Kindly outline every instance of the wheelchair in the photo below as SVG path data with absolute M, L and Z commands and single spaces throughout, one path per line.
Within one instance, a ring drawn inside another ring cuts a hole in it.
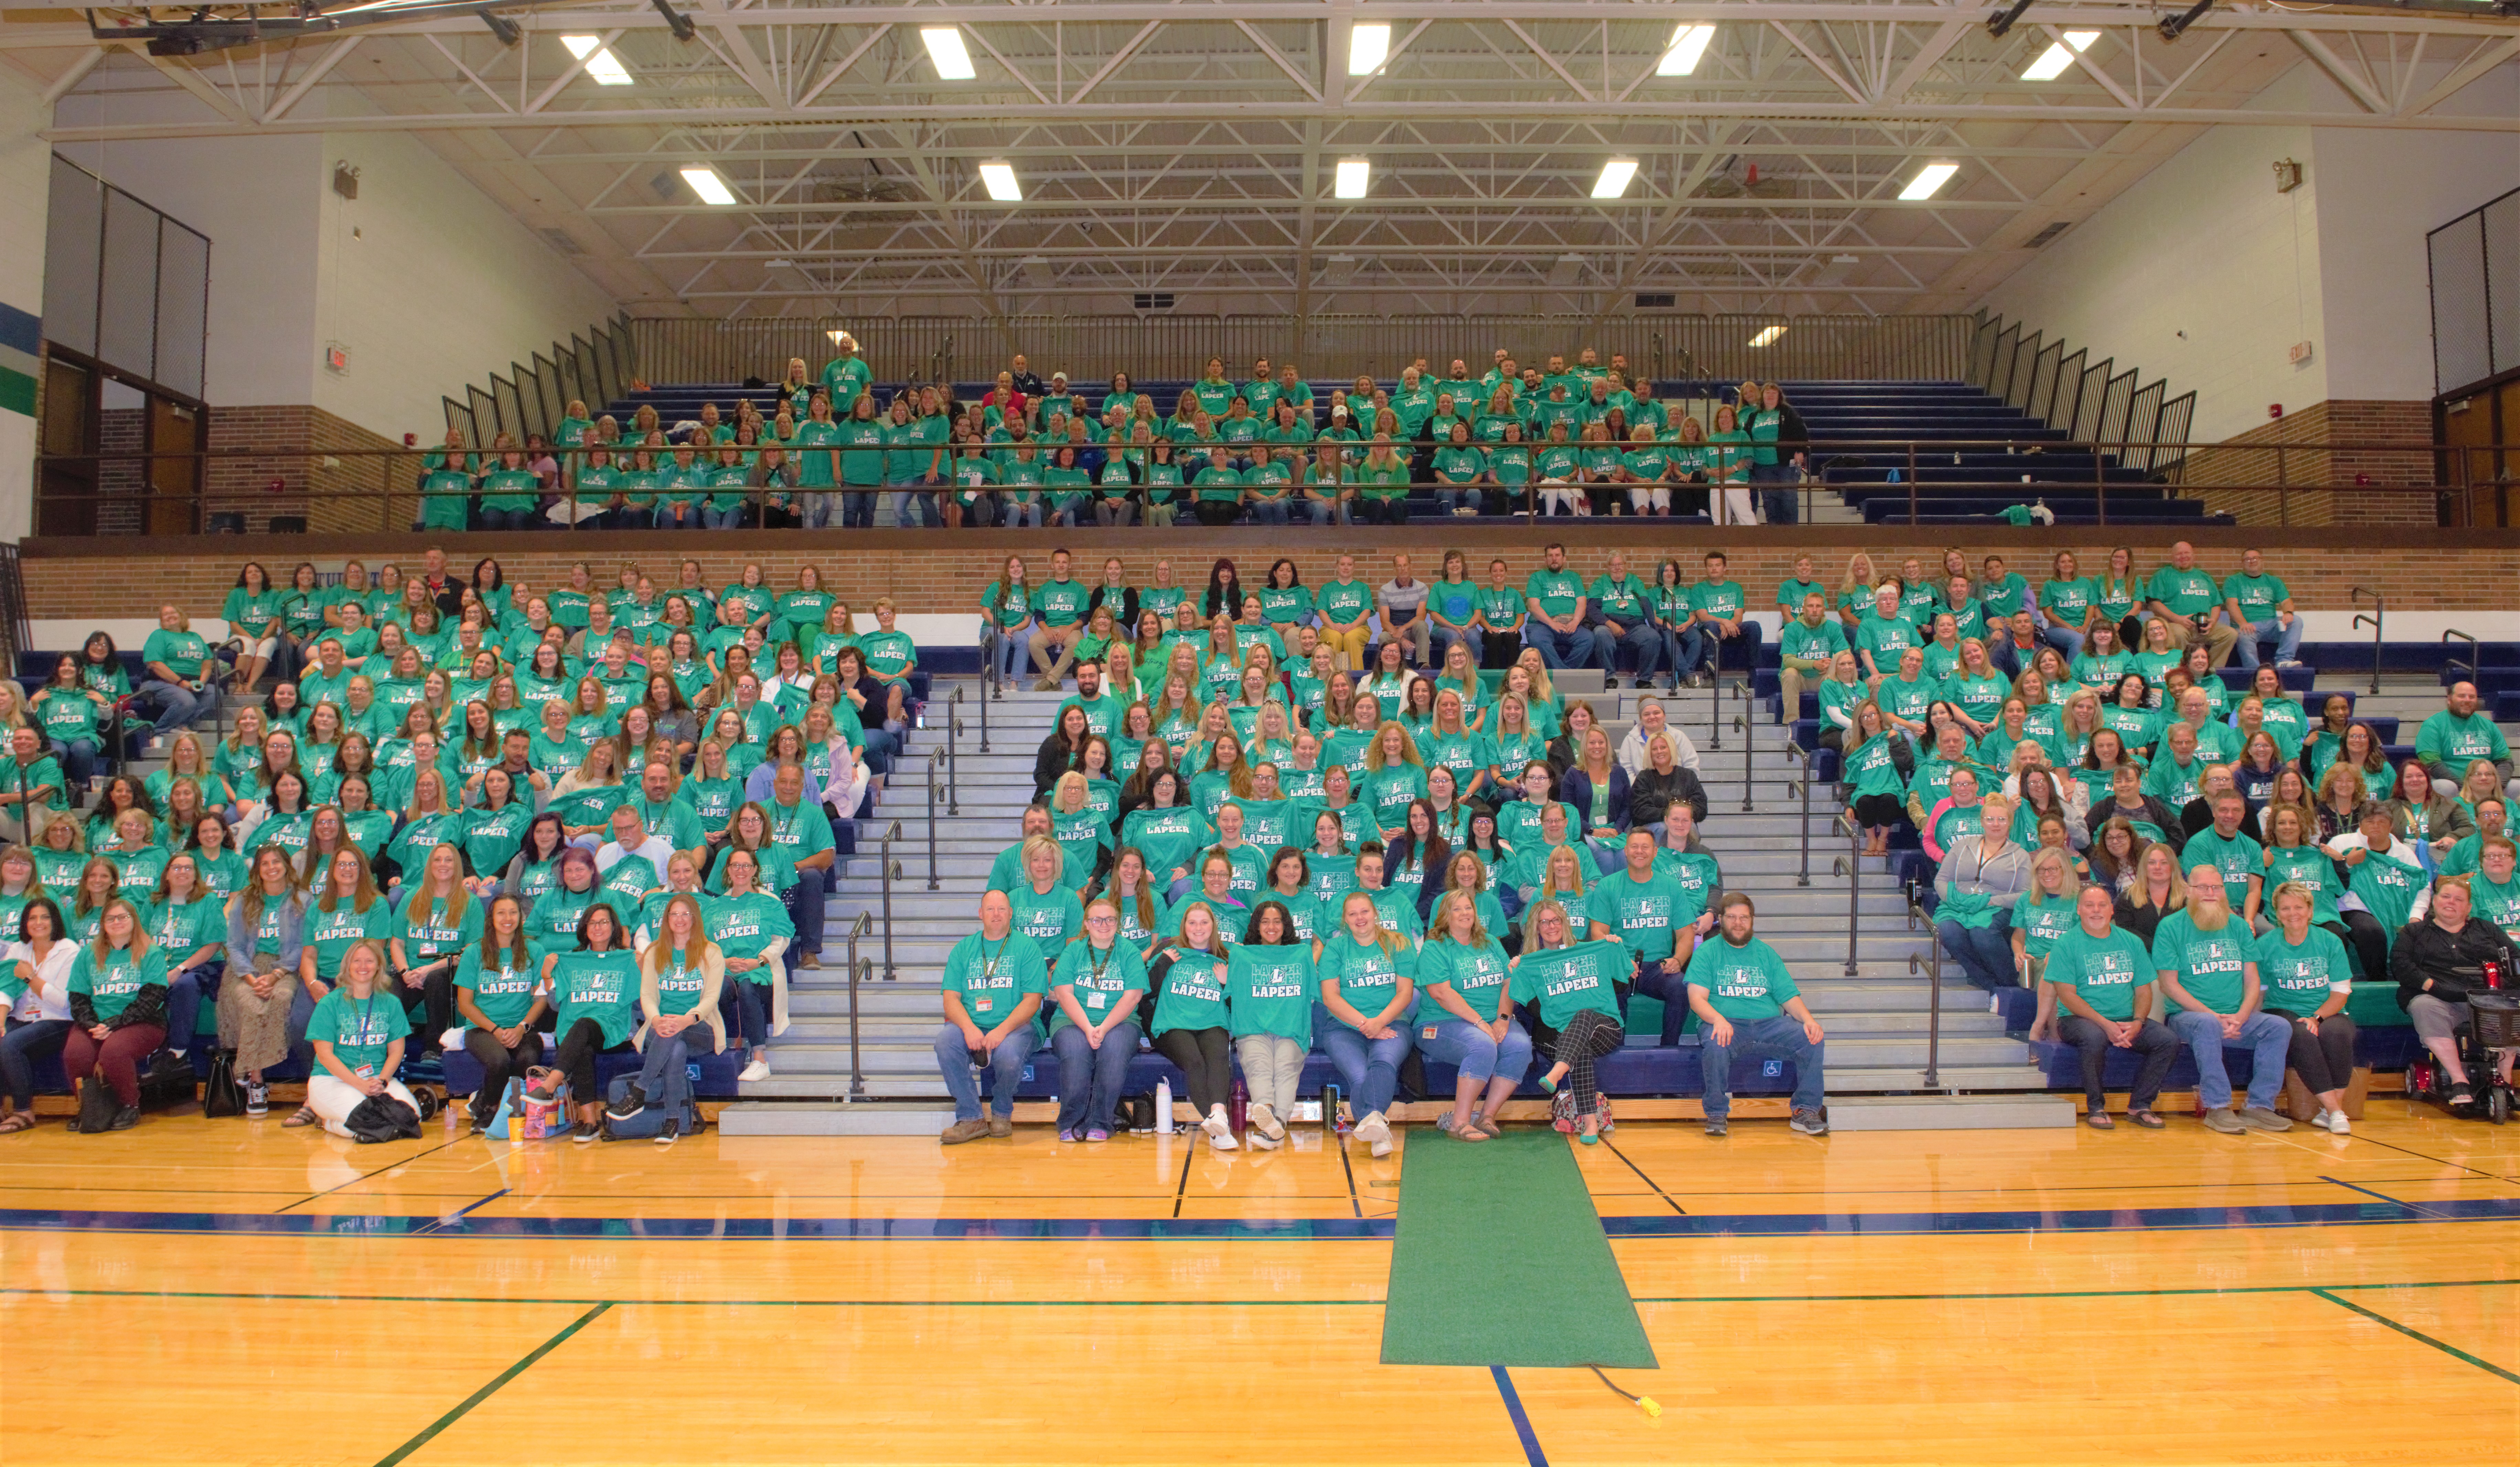
M 2501 991 L 2482 990 L 2470 994 L 2471 1021 L 2458 1031 L 2461 1065 L 2471 1078 L 2469 1087 L 2478 1112 L 2497 1125 L 2505 1124 L 2520 1105 L 2520 1087 L 2498 1078 L 2497 1065 L 2500 1051 L 2520 1048 L 2520 996 Z M 2438 1060 L 2427 1050 L 2408 1064 L 2405 1079 L 2406 1092 L 2411 1097 L 2445 1105 L 2452 1089 Z

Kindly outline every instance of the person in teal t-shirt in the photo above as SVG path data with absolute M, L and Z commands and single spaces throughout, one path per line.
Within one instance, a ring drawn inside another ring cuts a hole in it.
M 1779 955 L 1755 934 L 1755 906 L 1748 894 L 1735 892 L 1723 899 L 1720 937 L 1698 945 L 1688 967 L 1688 1006 L 1702 1025 L 1699 1037 L 1705 1130 L 1709 1135 L 1724 1135 L 1729 1131 L 1730 1082 L 1734 1057 L 1781 1058 L 1794 1064 L 1795 1081 L 1789 1125 L 1796 1133 L 1817 1135 L 1827 1132 L 1823 1112 L 1824 1032 L 1807 1006 Z
M 1509 1000 L 1535 1015 L 1549 1036 L 1535 1046 L 1548 1048 L 1553 1063 L 1538 1080 L 1543 1090 L 1567 1094 L 1574 1132 L 1585 1144 L 1597 1144 L 1602 1118 L 1596 1072 L 1597 1059 L 1622 1046 L 1624 1034 L 1619 1015 L 1618 985 L 1633 967 L 1625 946 L 1608 940 L 1578 940 L 1575 916 L 1555 900 L 1543 900 L 1527 912 L 1525 948 L 1509 966 Z
M 1534 1055 L 1528 1032 L 1505 1008 L 1509 966 L 1504 948 L 1479 920 L 1479 894 L 1456 888 L 1436 903 L 1428 940 L 1418 953 L 1417 1023 L 1419 1048 L 1431 1060 L 1455 1065 L 1457 1076 L 1453 1111 L 1437 1124 L 1460 1140 L 1482 1141 L 1502 1134 L 1495 1118 L 1528 1071 Z
M 557 1011 L 554 1029 L 559 1037 L 558 1067 L 566 1075 L 577 1119 L 571 1139 L 584 1144 L 598 1138 L 604 1106 L 597 1085 L 596 1056 L 628 1050 L 640 987 L 639 962 L 617 906 L 600 898 L 588 908 L 575 948 L 548 954 L 542 964 L 543 977 Z
M 1273 1149 L 1284 1140 L 1284 1120 L 1291 1114 L 1312 1039 L 1318 990 L 1312 939 L 1299 933 L 1292 905 L 1311 905 L 1300 893 L 1292 901 L 1273 896 L 1257 905 L 1247 934 L 1250 940 L 1230 949 L 1227 963 L 1228 1001 L 1236 1051 L 1249 1093 L 1245 1139 L 1257 1149 Z
M 1049 990 L 1049 973 L 1040 949 L 1014 927 L 1014 909 L 1007 893 L 993 890 L 983 895 L 979 911 L 980 930 L 960 940 L 949 954 L 944 969 L 942 1000 L 946 1023 L 937 1030 L 934 1046 L 939 1067 L 955 1105 L 956 1119 L 939 1137 L 945 1145 L 960 1144 L 987 1135 L 1012 1136 L 1013 1097 L 1037 1040 L 1035 1020 Z M 985 1119 L 973 1067 L 986 1067 L 991 1083 L 989 1112 Z
M 1601 878 L 1585 897 L 1591 938 L 1616 940 L 1626 947 L 1633 961 L 1633 991 L 1663 1000 L 1662 1043 L 1666 1048 L 1678 1045 L 1688 1012 L 1685 975 L 1699 936 L 1703 900 L 1658 867 L 1660 847 L 1652 831 L 1639 826 L 1624 838 L 1624 868 Z
M 1354 1134 L 1378 1157 L 1390 1154 L 1391 1142 L 1386 1111 L 1397 1089 L 1397 1071 L 1413 1044 L 1406 1017 L 1414 1009 L 1416 956 L 1408 939 L 1384 929 L 1372 896 L 1350 891 L 1340 903 L 1334 929 L 1316 941 L 1316 971 L 1322 986 L 1313 1029 L 1339 1074 L 1357 1122 Z
M 1115 1126 L 1114 1114 L 1141 1031 L 1135 1016 L 1149 984 L 1144 959 L 1137 946 L 1119 941 L 1119 910 L 1113 900 L 1099 897 L 1084 909 L 1084 936 L 1062 952 L 1049 982 L 1052 1014 L 1050 1040 L 1059 1067 L 1059 1140 L 1106 1140 Z
M 2076 903 L 2077 921 L 2051 944 L 2044 978 L 2063 1011 L 2058 1020 L 2059 1038 L 2078 1051 L 2086 1093 L 2088 1124 L 2098 1130 L 2112 1130 L 2103 1081 L 2106 1060 L 2112 1049 L 2133 1051 L 2139 1062 L 2130 1092 L 2129 1118 L 2141 1128 L 2159 1130 L 2164 1124 L 2152 1108 L 2181 1045 L 2177 1035 L 2152 1016 L 2156 971 L 2152 955 L 2140 938 L 2113 923 L 2114 902 L 2106 884 L 2085 885 Z
M 307 1084 L 306 1101 L 331 1134 L 351 1137 L 348 1120 L 364 1103 L 380 1099 L 403 1106 L 409 1113 L 403 1124 L 416 1130 L 420 1113 L 419 1101 L 395 1077 L 411 1029 L 403 1003 L 388 990 L 383 950 L 374 941 L 362 941 L 350 949 L 340 968 L 341 982 L 317 1001 L 307 1021 L 306 1038 L 312 1047 L 316 1067 Z
M 2191 840 L 2181 858 L 2188 869 L 2188 906 L 2163 918 L 2151 942 L 2152 962 L 2168 1008 L 2168 1026 L 2192 1051 L 2199 1069 L 2199 1089 L 2208 1129 L 2235 1134 L 2252 1128 L 2273 1132 L 2288 1131 L 2292 1123 L 2272 1109 L 2283 1083 L 2291 1036 L 2290 1025 L 2263 1011 L 2256 941 L 2246 918 L 2228 904 L 2225 875 Z M 2254 1051 L 2246 1109 L 2235 1115 L 2223 1054 L 2229 1045 Z
M 2356 1024 L 2343 1012 L 2352 995 L 2349 960 L 2343 943 L 2334 932 L 2314 924 L 2315 899 L 2300 886 L 2279 883 L 2271 900 L 2276 926 L 2259 938 L 2256 950 L 2266 1014 L 2283 1023 L 2291 1043 L 2287 1061 L 2320 1104 L 2314 1125 L 2337 1134 L 2351 1134 L 2344 1098 L 2355 1069 Z

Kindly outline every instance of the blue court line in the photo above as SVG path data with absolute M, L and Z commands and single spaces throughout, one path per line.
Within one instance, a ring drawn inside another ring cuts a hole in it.
M 1394 1236 L 1393 1219 L 1229 1220 L 1168 1219 L 608 1218 L 171 1213 L 0 1209 L 0 1229 L 379 1237 L 776 1241 L 1372 1241 Z M 1850 1237 L 2013 1232 L 2080 1232 L 2369 1225 L 2520 1220 L 2520 1199 L 2459 1199 L 2409 1204 L 2375 1196 L 2371 1202 L 2106 1209 L 1608 1217 L 1601 1223 L 1611 1238 Z
M 1507 1367 L 1503 1365 L 1491 1365 L 1492 1376 L 1522 1445 L 1529 1467 L 1548 1467 L 1548 1461 L 1537 1440 L 1536 1434 L 1521 1403 Z

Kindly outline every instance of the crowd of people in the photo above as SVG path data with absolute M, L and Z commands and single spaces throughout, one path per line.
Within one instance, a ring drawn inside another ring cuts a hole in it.
M 1083 389 L 1058 371 L 1044 382 L 1018 354 L 973 403 L 949 383 L 900 385 L 885 399 L 849 337 L 817 376 L 795 358 L 780 379 L 673 422 L 643 403 L 627 424 L 572 400 L 553 432 L 469 443 L 458 428 L 422 461 L 416 529 L 1037 526 L 1406 522 L 1414 493 L 1444 513 L 1705 515 L 1716 523 L 1793 522 L 1810 434 L 1778 382 L 1744 381 L 1703 421 L 1655 398 L 1653 383 L 1615 353 L 1604 366 L 1593 348 L 1527 368 L 1502 348 L 1479 376 L 1458 358 L 1441 377 L 1421 358 L 1385 383 L 1366 376 L 1318 391 L 1292 363 L 1258 359 L 1238 381 L 1217 358 L 1167 402 L 1137 388 L 1127 372 Z
M 416 571 L 241 568 L 216 647 L 167 604 L 134 689 L 109 637 L 93 637 L 29 696 L 2 683 L 0 920 L 20 936 L 0 969 L 11 1016 L 0 1053 L 1 1134 L 31 1127 L 32 1061 L 51 1052 L 132 1125 L 146 1067 L 189 1062 L 205 1003 L 250 1114 L 267 1109 L 266 1072 L 295 1059 L 314 1077 L 294 1123 L 350 1131 L 406 1055 L 458 1045 L 481 1064 L 473 1124 L 551 1047 L 583 1141 L 604 1134 L 597 1056 L 640 1052 L 623 1115 L 688 1101 L 687 1058 L 742 1045 L 762 1079 L 792 967 L 816 967 L 838 824 L 868 808 L 917 713 L 918 650 L 879 596 L 868 631 L 810 564 L 780 588 L 747 564 L 712 588 L 700 563 L 526 589 L 486 558 L 459 577 L 432 549 Z M 948 1143 L 1009 1134 L 1014 1090 L 1037 1049 L 1056 1056 L 1063 1136 L 1106 1138 L 1141 1045 L 1172 1060 L 1212 1145 L 1278 1144 L 1309 1051 L 1326 1051 L 1363 1142 L 1382 1154 L 1412 1051 L 1457 1075 L 1440 1130 L 1466 1142 L 1495 1135 L 1502 1104 L 1535 1071 L 1562 1128 L 1589 1141 L 1606 1127 L 1598 1064 L 1624 1045 L 1635 997 L 1659 1000 L 1664 1046 L 1695 1023 L 1710 1133 L 1726 1131 L 1732 1061 L 1762 1055 L 1795 1063 L 1794 1130 L 1823 1133 L 1824 1031 L 1697 833 L 1708 813 L 1695 747 L 1649 693 L 1623 735 L 1553 679 L 1569 667 L 1751 671 L 1762 636 L 1719 551 L 1688 587 L 1670 559 L 1647 587 L 1613 554 L 1588 580 L 1552 543 L 1517 584 L 1502 559 L 1478 585 L 1457 552 L 1424 583 L 1401 556 L 1377 589 L 1342 557 L 1335 580 L 1308 589 L 1285 558 L 1247 592 L 1227 560 L 1190 589 L 1159 559 L 1142 584 L 1115 558 L 1088 585 L 1061 549 L 1038 581 L 1012 556 L 979 598 L 992 670 L 1026 652 L 1060 700 L 1035 761 L 1034 799 L 946 966 L 936 1059 L 957 1110 Z M 2507 746 L 2461 683 L 2399 762 L 2341 693 L 2313 719 L 2282 684 L 2301 633 L 2289 593 L 2255 550 L 2219 581 L 2183 543 L 2146 579 L 2121 549 L 2090 579 L 2062 553 L 2036 594 L 1996 557 L 1883 575 L 1860 555 L 1831 589 L 1806 558 L 1773 594 L 1788 715 L 1811 694 L 1856 827 L 1880 851 L 1912 828 L 1931 866 L 1939 941 L 1974 983 L 2038 990 L 2033 1034 L 2081 1051 L 2092 1125 L 2111 1125 L 2099 1084 L 2110 1048 L 2141 1055 L 2130 1117 L 2140 1126 L 2180 1045 L 2195 1052 L 2214 1129 L 2282 1128 L 2271 1090 L 2293 1069 L 2340 1132 L 2355 1031 L 2342 1009 L 2354 975 L 2392 978 L 2456 1106 L 2475 1098 L 2455 1039 L 2487 959 L 2509 970 L 2520 922 Z M 167 761 L 146 778 L 92 773 L 103 750 L 139 737 Z M 189 722 L 268 675 L 273 691 L 222 736 Z M 2258 1053 L 2244 1108 L 2222 1077 L 2228 1045 Z M 1238 1139 L 1226 1110 L 1237 1067 L 1252 1100 Z M 2256 671 L 2234 689 L 2217 667 L 2229 650 Z

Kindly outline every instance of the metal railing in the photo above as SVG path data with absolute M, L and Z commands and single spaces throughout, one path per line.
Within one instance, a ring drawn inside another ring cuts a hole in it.
M 2352 627 L 2369 626 L 2374 634 L 2371 677 L 2368 691 L 2376 696 L 2381 690 L 2381 674 L 2385 652 L 2384 644 L 2385 598 L 2357 584 L 2351 590 L 2352 604 L 2359 606 L 2367 598 L 2374 609 L 2367 615 L 2358 611 L 2351 622 Z
M 2475 682 L 2481 662 L 2479 639 L 2472 635 L 2455 629 L 2447 629 L 2441 635 L 2440 641 L 2445 648 L 2443 667 L 2445 671 L 2463 667 L 2467 672 L 2467 681 Z M 2468 656 L 2463 660 L 2448 655 L 2447 646 L 2453 638 L 2465 642 L 2468 647 Z
M 932 892 L 940 889 L 938 870 L 938 804 L 940 789 L 938 775 L 941 760 L 945 757 L 946 749 L 930 750 L 926 760 L 927 839 L 928 869 L 926 889 Z
M 961 784 L 959 778 L 959 742 L 965 727 L 959 711 L 965 699 L 966 687 L 958 682 L 947 702 L 947 721 L 945 748 L 947 760 L 947 785 L 948 815 L 959 817 L 959 799 Z
M 1927 973 L 1929 980 L 1929 1000 L 1928 1051 L 1923 1080 L 1926 1089 L 1941 1089 L 1939 1077 L 1939 1047 L 1941 1009 L 1943 956 L 1939 942 L 1935 937 L 1932 919 L 1916 902 L 1908 904 L 1911 927 L 1921 925 L 1927 935 L 1927 952 L 1923 959 L 1911 953 L 1909 966 L 1912 977 L 1921 969 Z
M 1751 694 L 1749 679 L 1734 685 L 1736 700 L 1742 705 L 1741 712 L 1733 717 L 1732 726 L 1741 737 L 1744 792 L 1741 807 L 1742 813 L 1754 813 L 1754 735 L 1752 731 L 1754 704 Z
M 1789 737 L 1784 747 L 1785 756 L 1801 765 L 1800 776 L 1788 781 L 1786 791 L 1789 798 L 1799 796 L 1801 808 L 1800 832 L 1800 866 L 1795 884 L 1806 888 L 1811 885 L 1811 817 L 1814 757 Z
M 884 982 L 897 981 L 897 969 L 894 957 L 894 925 L 892 911 L 892 891 L 894 881 L 902 876 L 902 868 L 892 856 L 892 842 L 903 834 L 903 822 L 896 818 L 887 829 L 878 838 L 879 850 L 879 873 L 884 954 Z
M 849 1006 L 850 1078 L 849 1097 L 853 1100 L 866 1098 L 861 1052 L 861 982 L 871 969 L 871 960 L 861 958 L 859 952 L 860 939 L 872 928 L 872 915 L 862 910 L 846 932 Z
M 1848 812 L 1840 811 L 1835 819 L 1836 826 L 1846 831 L 1850 838 L 1850 847 L 1847 855 L 1833 863 L 1833 872 L 1847 876 L 1849 891 L 1848 952 L 1844 969 L 1845 977 L 1855 977 L 1858 972 L 1858 935 L 1860 924 L 1861 863 L 1865 845 L 1863 828 Z

